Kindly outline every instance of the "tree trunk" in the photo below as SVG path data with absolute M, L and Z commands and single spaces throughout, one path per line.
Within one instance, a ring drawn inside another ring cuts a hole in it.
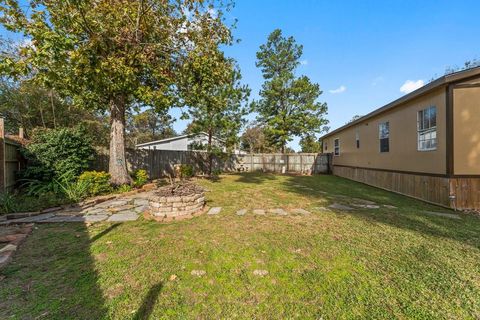
M 209 160 L 208 158 L 209 164 L 209 169 L 208 167 L 209 173 L 210 178 L 212 175 L 213 158 L 212 147 L 212 131 L 213 130 L 209 129 L 208 134 L 208 154 Z
M 125 98 L 122 96 L 117 96 L 110 100 L 110 127 L 111 125 L 110 138 L 109 163 L 109 172 L 111 176 L 111 183 L 118 186 L 118 185 L 129 184 L 132 182 L 127 170 L 125 147 Z

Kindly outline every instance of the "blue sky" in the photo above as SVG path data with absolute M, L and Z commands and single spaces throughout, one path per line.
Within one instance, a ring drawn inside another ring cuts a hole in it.
M 235 58 L 241 67 L 244 82 L 253 90 L 251 98 L 256 99 L 263 80 L 260 72 L 255 66 L 255 54 L 261 44 L 265 42 L 269 33 L 276 28 L 282 29 L 285 35 L 294 37 L 304 48 L 303 62 L 297 73 L 306 75 L 319 84 L 324 91 L 319 100 L 327 102 L 329 109 L 328 117 L 332 129 L 343 125 L 355 115 L 363 115 L 405 94 L 400 89 L 408 80 L 412 81 L 403 88 L 412 89 L 417 85 L 444 74 L 446 67 L 461 66 L 466 60 L 480 59 L 480 24 L 478 20 L 480 1 L 412 0 L 384 1 L 363 0 L 359 1 L 267 0 L 237 0 L 235 8 L 228 15 L 229 19 L 239 19 L 234 35 L 242 42 L 226 49 L 228 55 Z M 173 126 L 180 133 L 188 122 L 179 120 Z M 298 151 L 298 138 L 289 144 Z M 179 117 L 179 110 L 171 110 L 174 116 Z M 255 119 L 253 114 L 248 119 Z
M 239 61 L 244 80 L 252 89 L 252 97 L 256 99 L 263 80 L 260 72 L 255 66 L 255 53 L 273 29 L 280 28 L 287 35 L 294 36 L 298 43 L 304 46 L 303 64 L 298 72 L 306 75 L 319 84 L 324 92 L 319 100 L 327 102 L 329 108 L 328 117 L 332 129 L 341 126 L 357 114 L 363 115 L 403 95 L 400 89 L 406 81 L 428 81 L 433 77 L 442 76 L 448 66 L 461 66 L 467 60 L 480 58 L 480 24 L 478 20 L 480 1 L 405 1 L 315 1 L 311 0 L 293 1 L 267 1 L 239 0 L 231 13 L 239 21 L 234 34 L 242 40 L 239 44 L 227 49 L 227 53 Z M 289 145 L 298 150 L 298 138 Z

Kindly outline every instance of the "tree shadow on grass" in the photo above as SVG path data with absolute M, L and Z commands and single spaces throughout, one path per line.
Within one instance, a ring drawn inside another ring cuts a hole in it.
M 107 234 L 109 233 L 116 228 L 122 224 L 120 223 L 115 223 L 106 229 L 92 237 L 90 241 L 92 242 L 92 243 L 101 238 Z
M 151 287 L 147 295 L 142 302 L 142 304 L 135 314 L 132 319 L 135 320 L 144 320 L 148 319 L 153 311 L 155 304 L 159 294 L 163 287 L 163 284 L 164 283 L 160 282 Z
M 66 224 L 48 224 L 36 225 L 32 233 L 20 247 L 15 254 L 11 263 L 1 270 L 0 274 L 6 277 L 1 281 L 0 290 L 0 318 L 37 319 L 102 319 L 107 317 L 107 311 L 102 291 L 98 284 L 99 276 L 95 267 L 95 262 L 90 250 L 91 240 L 86 226 L 82 223 L 70 223 Z
M 250 184 L 261 184 L 267 181 L 276 180 L 277 178 L 275 174 L 266 173 L 260 172 L 249 172 L 245 173 L 239 173 L 235 175 L 241 176 L 235 182 L 245 183 Z
M 355 208 L 351 210 L 331 210 L 338 216 L 350 216 L 366 220 L 371 223 L 379 223 L 439 238 L 449 238 L 467 244 L 476 248 L 480 248 L 480 240 L 477 236 L 480 232 L 480 218 L 460 213 L 461 219 L 454 219 L 429 215 L 421 211 L 433 211 L 454 213 L 453 211 L 398 194 L 339 177 L 318 175 L 316 176 L 291 176 L 285 183 L 287 190 L 303 196 L 318 200 L 322 207 L 327 206 L 336 202 L 351 207 L 351 203 L 362 199 L 375 202 L 381 208 Z M 396 209 L 383 207 L 382 205 L 394 205 Z

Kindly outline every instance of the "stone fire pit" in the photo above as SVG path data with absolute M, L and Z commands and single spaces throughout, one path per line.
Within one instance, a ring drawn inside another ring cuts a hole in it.
M 202 212 L 205 204 L 204 189 L 192 183 L 186 183 L 173 186 L 166 186 L 160 188 L 149 197 L 149 207 L 151 215 L 157 220 L 170 220 L 186 218 Z

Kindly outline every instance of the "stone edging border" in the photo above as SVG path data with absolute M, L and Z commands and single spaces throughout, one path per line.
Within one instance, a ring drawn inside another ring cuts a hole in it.
M 128 192 L 117 194 L 112 194 L 94 197 L 77 203 L 43 209 L 38 211 L 26 212 L 10 213 L 5 215 L 7 220 L 11 220 L 35 216 L 42 214 L 55 212 L 63 210 L 67 210 L 75 208 L 79 208 L 86 209 L 93 206 L 103 202 L 115 199 L 122 197 L 129 196 L 145 192 L 150 191 L 156 188 L 156 183 L 148 183 L 141 187 L 143 188 L 133 190 Z

